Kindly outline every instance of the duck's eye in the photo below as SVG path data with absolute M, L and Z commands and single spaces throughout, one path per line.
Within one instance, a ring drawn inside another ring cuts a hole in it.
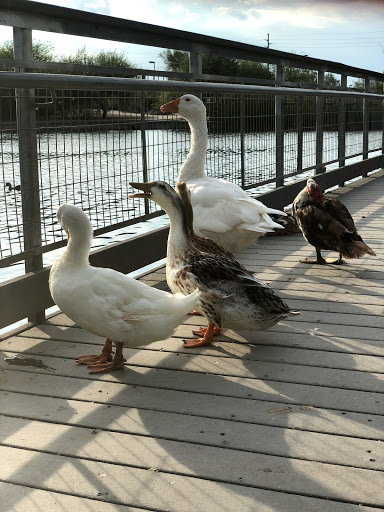
M 185 101 L 191 101 L 190 98 L 185 98 Z

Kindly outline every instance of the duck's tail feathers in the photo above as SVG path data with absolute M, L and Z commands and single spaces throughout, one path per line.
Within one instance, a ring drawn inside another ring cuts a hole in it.
M 353 259 L 360 258 L 367 254 L 372 256 L 376 256 L 376 253 L 366 244 L 362 241 L 354 241 L 350 243 L 344 245 L 341 249 L 341 253 L 343 257 Z
M 201 293 L 199 289 L 197 287 L 193 292 L 188 295 L 183 295 L 182 293 L 178 292 L 174 294 L 174 296 L 184 300 L 185 302 L 188 298 L 189 300 L 198 302 L 197 301 L 200 297 Z

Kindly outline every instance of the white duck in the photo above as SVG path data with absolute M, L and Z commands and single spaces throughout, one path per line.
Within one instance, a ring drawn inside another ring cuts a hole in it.
M 160 181 L 150 183 L 129 183 L 144 193 L 135 193 L 129 197 L 145 198 L 153 200 L 166 211 L 170 219 L 170 230 L 168 240 L 166 273 L 168 285 L 173 292 L 189 293 L 197 287 L 201 290 L 201 296 L 195 309 L 208 319 L 208 327 L 194 333 L 203 336 L 201 339 L 184 341 L 186 348 L 197 347 L 213 343 L 213 336 L 225 327 L 235 330 L 262 330 L 267 329 L 288 316 L 300 314 L 296 311 L 292 311 L 272 289 L 254 276 L 235 260 L 228 258 L 220 252 L 204 252 L 199 250 L 191 236 L 186 211 L 180 198 L 170 185 Z
M 52 298 L 62 311 L 77 324 L 91 333 L 107 338 L 101 354 L 78 357 L 78 363 L 89 365 L 90 373 L 99 373 L 124 368 L 123 347 L 136 347 L 169 337 L 191 309 L 195 308 L 200 295 L 197 289 L 187 296 L 181 294 L 175 295 L 153 288 L 112 269 L 91 267 L 89 263 L 89 254 L 92 237 L 92 229 L 90 221 L 83 211 L 74 205 L 62 204 L 57 211 L 57 216 L 61 225 L 68 235 L 68 244 L 66 250 L 54 263 L 50 272 L 49 285 Z M 116 347 L 116 353 L 112 361 L 112 342 Z
M 211 238 L 226 249 L 233 253 L 237 253 L 256 241 L 261 236 L 278 228 L 282 227 L 271 219 L 268 214 L 286 215 L 283 212 L 269 208 L 259 201 L 249 197 L 243 189 L 235 184 L 226 180 L 213 178 L 206 176 L 204 170 L 208 137 L 206 117 L 206 109 L 202 101 L 194 95 L 188 94 L 161 106 L 161 112 L 166 113 L 172 113 L 177 114 L 188 121 L 191 132 L 191 146 L 187 157 L 181 168 L 177 178 L 177 182 L 186 182 L 191 193 L 191 199 L 194 215 L 194 230 L 197 235 Z

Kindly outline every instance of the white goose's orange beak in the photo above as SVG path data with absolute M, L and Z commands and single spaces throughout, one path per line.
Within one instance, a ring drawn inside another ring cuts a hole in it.
M 161 112 L 166 113 L 170 113 L 177 114 L 178 112 L 180 100 L 180 98 L 178 98 L 174 100 L 161 106 L 160 108 Z

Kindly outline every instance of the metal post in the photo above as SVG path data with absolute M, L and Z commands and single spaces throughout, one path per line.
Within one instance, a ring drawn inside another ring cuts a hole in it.
M 199 53 L 194 52 L 190 52 L 189 65 L 190 73 L 196 74 L 197 75 L 201 75 L 202 73 L 202 55 Z
M 321 173 L 325 171 L 325 167 L 323 165 L 323 146 L 324 124 L 324 96 L 317 96 L 316 99 L 316 167 L 315 174 Z M 324 82 L 324 71 L 319 69 L 318 74 L 318 84 L 317 88 L 322 90 Z
M 244 141 L 245 135 L 245 100 L 244 96 L 241 96 L 240 103 L 240 135 L 241 157 L 241 182 L 242 186 L 245 186 L 245 139 Z
M 369 98 L 364 98 L 363 101 L 363 159 L 367 159 L 368 157 L 369 130 Z M 364 80 L 364 92 L 369 92 L 370 86 L 370 81 L 367 77 Z M 364 174 L 365 177 L 368 174 Z
M 338 101 L 338 154 L 339 166 L 341 167 L 345 166 L 345 153 L 346 147 L 345 143 L 346 137 L 346 101 L 344 97 L 340 97 Z M 341 76 L 341 81 L 340 85 L 342 91 L 347 89 L 347 75 L 343 74 Z M 344 186 L 344 182 L 340 182 L 339 185 L 340 187 Z
M 141 133 L 142 153 L 143 182 L 148 182 L 148 174 L 147 151 L 146 135 L 145 114 L 145 92 L 141 92 L 141 118 L 140 129 Z M 149 200 L 145 199 L 144 203 L 146 204 L 144 206 L 145 210 L 145 214 L 149 214 Z
M 382 154 L 384 154 L 384 99 L 382 102 L 381 100 L 382 110 Z
M 22 205 L 24 250 L 30 250 L 42 246 L 40 204 L 38 159 L 37 148 L 36 109 L 35 100 L 35 90 L 28 88 L 17 88 L 15 92 L 16 96 L 16 109 L 18 140 L 19 144 L 20 178 Z M 14 55 L 16 59 L 33 60 L 32 43 L 32 30 L 14 27 L 13 31 L 14 45 Z M 25 259 L 25 273 L 32 272 L 43 268 L 43 261 L 42 254 L 31 257 Z M 29 317 L 28 321 L 34 323 L 40 323 L 45 320 L 45 311 L 43 310 Z M 29 70 L 17 67 L 16 72 L 25 72 Z
M 303 165 L 303 97 L 298 95 L 297 100 L 297 172 L 301 172 Z
M 276 164 L 276 187 L 284 186 L 284 143 L 283 120 L 282 95 L 275 95 L 275 138 L 276 146 L 275 150 Z M 284 68 L 282 64 L 276 64 L 276 85 L 279 86 L 281 85 L 283 80 Z

